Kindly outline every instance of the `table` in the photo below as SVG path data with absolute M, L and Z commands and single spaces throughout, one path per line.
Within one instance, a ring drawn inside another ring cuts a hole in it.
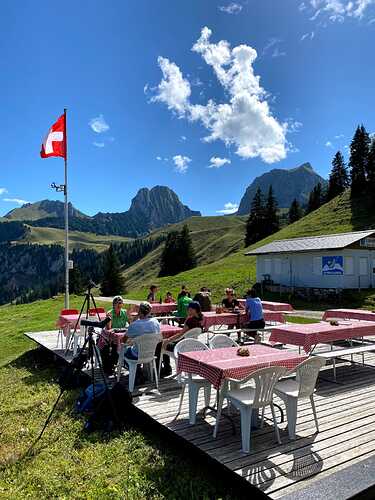
M 294 312 L 293 308 L 290 304 L 286 303 L 267 301 L 262 301 L 263 308 L 268 311 L 279 312 Z M 245 306 L 246 303 L 246 299 L 238 299 L 239 302 L 241 306 Z
M 375 335 L 375 322 L 365 321 L 340 321 L 338 326 L 334 326 L 326 322 L 321 322 L 309 324 L 300 324 L 276 326 L 271 330 L 270 342 L 279 342 L 285 344 L 289 344 L 302 347 L 307 354 L 319 343 L 330 343 L 339 340 L 343 340 Z
M 180 327 L 167 324 L 160 324 L 160 329 L 162 336 L 164 340 L 169 338 L 181 332 L 182 328 Z M 119 353 L 121 352 L 121 348 L 125 345 L 122 341 L 125 336 L 126 336 L 126 332 L 112 332 L 112 337 L 115 341 L 116 344 L 117 342 L 117 348 Z
M 254 344 L 247 347 L 250 353 L 249 357 L 238 356 L 236 347 L 223 348 L 219 349 L 180 353 L 178 357 L 177 371 L 200 375 L 211 383 L 216 389 L 220 389 L 225 379 L 232 378 L 240 380 L 246 377 L 258 369 L 273 366 L 283 366 L 291 370 L 304 360 L 307 357 L 294 352 L 276 349 L 265 345 Z
M 351 320 L 358 320 L 375 321 L 375 312 L 370 311 L 366 310 L 354 309 L 332 309 L 326 311 L 323 316 L 323 320 L 337 319 L 339 318 Z
M 177 304 L 175 303 L 152 303 L 150 304 L 152 308 L 151 312 L 153 315 L 160 314 L 167 314 L 172 312 L 176 310 L 177 308 Z M 134 309 L 133 313 L 137 314 L 139 307 L 140 306 L 136 306 Z
M 246 312 L 242 311 L 239 314 L 226 312 L 218 314 L 214 311 L 202 313 L 203 317 L 202 326 L 206 330 L 213 326 L 223 326 L 221 325 L 234 326 L 239 327 L 245 323 L 248 322 L 248 318 Z M 285 323 L 285 318 L 283 313 L 278 311 L 273 311 L 263 310 L 264 318 L 265 322 L 274 322 Z

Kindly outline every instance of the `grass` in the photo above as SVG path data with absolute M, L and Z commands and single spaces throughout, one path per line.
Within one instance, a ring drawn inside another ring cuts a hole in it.
M 55 498 L 60 499 L 191 499 L 236 498 L 230 486 L 210 472 L 209 468 L 195 462 L 179 447 L 165 442 L 150 429 L 146 429 L 134 422 L 123 432 L 113 433 L 110 437 L 97 433 L 87 435 L 82 432 L 83 421 L 71 413 L 78 391 L 66 392 L 45 434 L 30 457 L 24 458 L 25 453 L 40 431 L 59 392 L 56 381 L 59 367 L 54 360 L 46 355 L 23 337 L 24 331 L 52 329 L 58 312 L 63 306 L 63 297 L 25 305 L 0 307 L 0 498 L 12 500 Z M 72 297 L 71 306 L 76 307 L 82 303 L 80 297 Z

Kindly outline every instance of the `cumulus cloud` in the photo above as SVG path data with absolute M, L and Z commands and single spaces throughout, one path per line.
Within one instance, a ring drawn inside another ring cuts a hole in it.
M 101 113 L 99 116 L 93 118 L 89 121 L 89 125 L 93 131 L 99 134 L 103 133 L 109 130 L 110 128 L 106 121 L 105 121 L 104 117 Z
M 231 164 L 231 160 L 227 159 L 229 158 L 211 157 L 209 166 L 207 167 L 210 168 L 219 168 L 225 165 L 226 164 Z
M 211 66 L 226 95 L 226 102 L 216 103 L 212 98 L 205 104 L 194 104 L 190 102 L 191 90 L 189 81 L 183 77 L 182 73 L 176 64 L 160 56 L 158 60 L 163 76 L 151 101 L 156 102 L 162 102 L 180 118 L 185 118 L 193 122 L 201 122 L 208 132 L 207 136 L 202 139 L 206 142 L 223 141 L 228 147 L 233 145 L 236 149 L 236 154 L 243 158 L 251 158 L 260 157 L 265 163 L 271 163 L 284 159 L 287 152 L 286 134 L 288 130 L 288 123 L 281 123 L 272 114 L 267 101 L 267 94 L 260 84 L 260 77 L 254 74 L 253 64 L 257 57 L 256 49 L 246 45 L 240 45 L 232 48 L 226 40 L 222 40 L 217 43 L 211 43 L 210 38 L 212 33 L 210 29 L 206 27 L 201 30 L 201 35 L 191 50 L 201 55 L 207 65 Z
M 226 215 L 235 213 L 238 209 L 238 204 L 229 202 L 224 204 L 224 209 L 218 210 L 215 212 L 217 213 Z
M 333 146 L 332 142 L 330 141 L 326 141 L 325 146 L 328 148 L 332 148 Z
M 21 205 L 23 205 L 31 202 L 29 202 L 29 201 L 17 198 L 5 198 L 2 200 L 6 202 L 15 203 Z
M 179 172 L 180 173 L 186 173 L 186 172 L 188 168 L 188 164 L 193 160 L 187 156 L 180 155 L 176 155 L 173 157 L 173 161 L 175 165 L 175 171 Z
M 103 148 L 105 147 L 105 143 L 103 142 L 95 142 L 94 140 L 93 145 L 99 148 Z
M 225 6 L 219 6 L 218 8 L 219 10 L 228 14 L 237 14 L 241 12 L 243 8 L 243 6 L 242 5 L 238 3 L 233 2 Z
M 0 187 L 0 195 L 2 195 L 8 193 L 8 190 L 6 188 L 2 187 Z

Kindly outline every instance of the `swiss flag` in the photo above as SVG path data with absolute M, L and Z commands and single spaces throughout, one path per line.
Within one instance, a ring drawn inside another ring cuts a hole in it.
M 42 158 L 53 157 L 62 157 L 66 159 L 66 128 L 65 113 L 59 117 L 59 118 L 52 126 L 49 131 L 43 143 L 41 148 L 40 155 Z

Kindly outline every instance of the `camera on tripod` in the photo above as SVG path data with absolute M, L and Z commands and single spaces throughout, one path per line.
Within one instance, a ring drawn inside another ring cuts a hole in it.
M 91 319 L 81 319 L 80 324 L 82 325 L 80 326 L 95 328 L 95 327 L 100 328 L 104 328 L 111 320 L 111 318 L 110 317 L 106 317 L 104 320 L 100 321 L 95 320 Z

